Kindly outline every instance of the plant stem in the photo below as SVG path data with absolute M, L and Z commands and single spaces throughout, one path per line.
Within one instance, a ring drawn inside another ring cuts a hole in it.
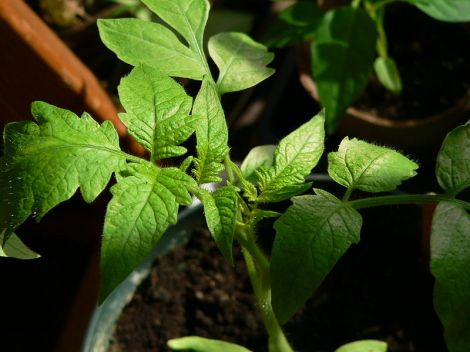
M 388 205 L 411 204 L 435 204 L 442 201 L 452 202 L 461 206 L 465 209 L 470 210 L 470 203 L 465 201 L 453 198 L 447 195 L 391 195 L 389 196 L 383 196 L 366 198 L 350 201 L 348 202 L 350 206 L 356 209 L 360 209 L 372 207 Z
M 271 303 L 271 290 L 269 272 L 269 263 L 265 256 L 255 241 L 253 231 L 246 232 L 243 228 L 239 227 L 236 234 L 237 239 L 243 247 L 243 253 L 247 269 L 258 304 L 262 320 L 269 336 L 269 352 L 293 352 L 275 316 Z

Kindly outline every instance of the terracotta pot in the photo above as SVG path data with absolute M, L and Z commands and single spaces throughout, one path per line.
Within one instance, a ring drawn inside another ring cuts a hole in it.
M 460 98 L 456 104 L 447 110 L 426 118 L 403 120 L 394 120 L 362 111 L 354 107 L 349 107 L 346 111 L 338 126 L 337 132 L 338 136 L 350 136 L 394 147 L 417 158 L 421 161 L 433 162 L 441 144 L 447 133 L 457 126 L 466 122 L 470 117 L 470 89 Z M 314 100 L 319 101 L 319 97 L 316 84 L 312 77 L 310 58 L 310 46 L 306 43 L 299 47 L 299 81 Z
M 0 95 L 1 123 L 26 119 L 30 119 L 30 105 L 33 100 L 43 100 L 58 106 L 70 109 L 79 114 L 86 110 L 99 120 L 111 120 L 121 136 L 126 135 L 126 128 L 117 117 L 117 110 L 109 96 L 100 85 L 96 77 L 43 21 L 21 0 L 1 0 L 0 5 L 0 58 Z

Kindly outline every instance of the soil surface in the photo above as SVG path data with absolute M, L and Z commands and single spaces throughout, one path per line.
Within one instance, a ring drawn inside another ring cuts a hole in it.
M 393 119 L 406 119 L 421 118 L 434 115 L 444 111 L 454 105 L 470 88 L 470 33 L 468 25 L 441 22 L 431 18 L 411 5 L 405 4 L 394 4 L 387 7 L 385 25 L 389 46 L 389 55 L 395 59 L 402 78 L 403 91 L 401 95 L 394 95 L 381 86 L 375 74 L 371 75 L 368 88 L 354 106 L 377 115 Z
M 363 212 L 365 220 L 360 244 L 352 247 L 340 261 L 313 298 L 309 300 L 304 308 L 285 327 L 286 334 L 297 352 L 332 352 L 340 345 L 354 340 L 371 338 L 385 340 L 389 345 L 389 352 L 445 352 L 441 326 L 432 307 L 432 278 L 428 271 L 422 247 L 420 229 L 417 221 L 420 217 L 419 209 L 414 207 L 392 207 Z M 187 335 L 196 335 L 230 341 L 243 345 L 255 352 L 266 352 L 266 336 L 256 310 L 256 303 L 252 297 L 250 285 L 239 250 L 235 248 L 236 264 L 233 268 L 225 262 L 205 229 L 194 234 L 186 246 L 157 261 L 151 274 L 139 289 L 134 299 L 127 307 L 118 324 L 110 352 L 167 351 L 166 340 Z M 273 236 L 268 230 L 262 237 Z

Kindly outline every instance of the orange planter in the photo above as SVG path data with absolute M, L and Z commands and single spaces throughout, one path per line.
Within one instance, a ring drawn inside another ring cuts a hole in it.
M 111 99 L 103 89 L 94 75 L 38 16 L 21 0 L 0 0 L 0 122 L 3 124 L 10 121 L 30 119 L 29 107 L 33 100 L 43 100 L 58 106 L 67 108 L 79 114 L 85 110 L 89 112 L 99 120 L 111 120 L 115 125 L 120 135 L 125 135 L 127 128 L 117 119 L 117 111 Z

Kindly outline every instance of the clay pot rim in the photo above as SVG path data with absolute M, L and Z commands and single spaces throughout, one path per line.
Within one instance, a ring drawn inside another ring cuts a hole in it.
M 436 123 L 437 121 L 448 118 L 446 116 L 454 115 L 459 111 L 470 112 L 470 89 L 468 89 L 464 96 L 457 101 L 453 106 L 441 112 L 427 117 L 407 119 L 405 120 L 395 120 L 378 115 L 351 106 L 344 112 L 356 118 L 375 125 L 392 128 L 414 128 Z M 320 101 L 316 84 L 309 72 L 302 69 L 302 64 L 299 67 L 299 78 L 302 85 L 312 98 L 318 102 Z

